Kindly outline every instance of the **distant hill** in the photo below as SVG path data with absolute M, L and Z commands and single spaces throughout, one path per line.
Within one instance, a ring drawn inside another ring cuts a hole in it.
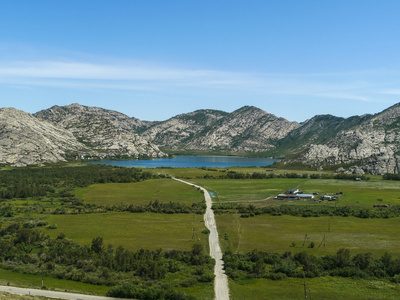
M 0 108 L 0 163 L 4 163 L 16 166 L 24 166 L 43 162 L 52 163 L 64 160 L 63 155 L 68 151 L 77 151 L 85 147 L 68 131 L 38 119 L 29 114 L 14 108 Z
M 361 173 L 368 172 L 373 174 L 400 173 L 400 103 L 376 114 L 342 118 L 329 115 L 318 115 L 300 124 L 279 117 L 252 106 L 245 106 L 230 113 L 217 110 L 205 109 L 175 116 L 165 121 L 146 122 L 115 111 L 75 104 L 64 106 L 54 106 L 31 115 L 12 108 L 1 108 L 0 113 L 0 162 L 19 166 L 39 163 L 60 161 L 65 159 L 65 154 L 83 151 L 87 151 L 92 154 L 100 152 L 112 152 L 122 155 L 137 157 L 141 155 L 159 157 L 166 154 L 158 148 L 173 152 L 226 153 L 275 157 L 284 159 L 283 163 L 300 163 L 320 168 L 327 166 L 344 166 L 339 171 L 350 173 Z
M 75 103 L 64 107 L 54 106 L 51 108 L 37 112 L 34 116 L 42 120 L 48 121 L 71 132 L 87 149 L 94 150 L 98 152 L 115 152 L 122 155 L 133 156 L 137 156 L 145 154 L 156 157 L 160 157 L 165 155 L 157 146 L 144 139 L 134 132 L 135 128 L 140 127 L 144 127 L 145 123 L 135 118 L 131 118 L 121 113 L 115 111 L 94 107 L 83 106 Z
M 400 146 L 400 103 L 374 115 L 366 115 L 359 117 L 358 116 L 340 120 L 334 117 L 331 118 L 331 122 L 327 122 L 325 118 L 315 117 L 301 126 L 298 131 L 304 133 L 305 138 L 300 143 L 302 150 L 297 160 L 310 165 L 322 165 L 355 164 L 355 167 L 350 169 L 350 172 L 362 173 L 367 172 L 374 174 L 395 173 L 399 173 L 400 167 L 400 158 L 399 154 Z M 276 149 L 288 149 L 283 140 L 282 145 Z
M 274 142 L 286 136 L 286 134 L 300 125 L 296 122 L 290 122 L 283 118 L 279 118 L 260 109 L 250 106 L 245 106 L 231 113 L 213 110 L 199 110 L 191 113 L 179 115 L 163 122 L 160 122 L 143 131 L 142 135 L 150 141 L 173 150 L 181 149 L 188 150 L 197 150 L 206 152 L 216 150 L 226 152 L 254 152 L 265 151 L 274 146 Z

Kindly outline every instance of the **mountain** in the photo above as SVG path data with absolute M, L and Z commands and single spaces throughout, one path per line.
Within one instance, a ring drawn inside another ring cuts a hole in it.
M 317 115 L 303 123 L 297 128 L 293 130 L 282 139 L 277 142 L 276 147 L 273 152 L 273 156 L 281 156 L 285 157 L 298 156 L 309 150 L 310 145 L 317 144 L 327 144 L 341 131 L 357 126 L 370 117 L 370 115 L 358 116 L 347 118 L 343 118 L 330 115 Z
M 181 149 L 188 150 L 210 151 L 217 150 L 225 152 L 254 152 L 265 151 L 275 146 L 274 142 L 284 137 L 292 130 L 300 125 L 296 122 L 290 122 L 284 118 L 279 118 L 260 109 L 252 106 L 245 106 L 231 113 L 213 110 L 199 110 L 191 113 L 179 115 L 163 122 L 158 123 L 143 131 L 143 136 L 155 143 L 173 150 Z
M 340 120 L 335 117 L 331 117 L 334 122 L 327 122 L 316 117 L 302 125 L 297 131 L 300 132 L 304 132 L 303 137 L 309 137 L 310 133 L 316 133 L 315 128 L 320 126 L 320 131 L 317 135 L 310 134 L 316 139 L 310 138 L 305 138 L 301 141 L 300 146 L 302 150 L 295 159 L 309 165 L 324 165 L 355 164 L 348 172 L 361 173 L 368 172 L 372 174 L 399 173 L 400 169 L 400 158 L 399 154 L 400 146 L 400 103 L 399 103 L 375 115 L 358 116 Z M 276 148 L 284 148 L 287 141 L 281 141 L 281 146 Z M 296 135 L 297 132 L 293 131 L 287 138 Z
M 167 147 L 170 149 L 186 149 L 186 143 L 191 140 L 195 136 L 208 129 L 218 121 L 229 114 L 225 112 L 216 110 L 198 110 L 193 112 L 185 114 L 181 114 L 162 122 L 157 122 L 148 128 L 145 128 L 141 134 L 146 139 L 160 146 Z
M 69 131 L 55 126 L 47 122 L 42 121 L 25 112 L 12 108 L 0 108 L 0 163 L 4 163 L 16 166 L 23 166 L 45 162 L 52 163 L 65 160 L 63 156 L 66 151 L 76 151 L 85 147 L 78 142 L 74 136 Z
M 109 152 L 117 154 L 137 157 L 143 155 L 158 157 L 165 155 L 157 145 L 169 151 L 199 151 L 205 153 L 215 151 L 222 153 L 253 153 L 262 152 L 262 155 L 284 158 L 283 163 L 298 162 L 319 168 L 330 165 L 345 167 L 339 170 L 349 173 L 364 173 L 379 174 L 400 172 L 400 102 L 377 114 L 342 118 L 330 115 L 318 115 L 300 124 L 283 119 L 252 106 L 245 106 L 230 113 L 217 110 L 205 109 L 175 116 L 165 121 L 147 122 L 110 110 L 73 104 L 66 106 L 55 106 L 32 115 L 12 108 L 0 108 L 0 163 L 6 163 L 18 166 L 65 160 L 66 155 L 75 155 L 83 150 L 90 155 Z
M 34 116 L 42 120 L 48 121 L 71 132 L 75 137 L 89 149 L 99 152 L 116 152 L 117 154 L 131 156 L 149 155 L 155 157 L 166 156 L 157 146 L 144 139 L 133 131 L 139 127 L 146 127 L 145 123 L 135 118 L 131 118 L 121 113 L 115 111 L 94 107 L 83 106 L 77 103 L 66 106 L 54 106 L 48 109 L 37 112 Z

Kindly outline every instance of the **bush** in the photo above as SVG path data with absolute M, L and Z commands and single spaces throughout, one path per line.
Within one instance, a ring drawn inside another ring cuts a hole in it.
M 284 273 L 273 273 L 269 274 L 267 278 L 273 280 L 283 280 L 287 278 L 287 275 Z

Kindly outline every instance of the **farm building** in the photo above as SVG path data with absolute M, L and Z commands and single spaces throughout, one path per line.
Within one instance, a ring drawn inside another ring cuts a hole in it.
M 275 197 L 275 199 L 282 200 L 286 199 L 291 200 L 310 200 L 314 198 L 314 195 L 312 194 L 294 194 L 287 193 L 283 194 L 280 194 Z

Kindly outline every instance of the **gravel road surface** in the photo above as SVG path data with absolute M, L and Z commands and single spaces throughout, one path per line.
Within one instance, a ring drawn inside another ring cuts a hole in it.
M 219 243 L 219 238 L 215 219 L 213 211 L 211 208 L 212 204 L 211 196 L 205 188 L 201 187 L 185 181 L 179 179 L 173 178 L 173 179 L 200 189 L 204 192 L 205 201 L 207 206 L 205 216 L 204 214 L 204 219 L 206 227 L 210 230 L 209 240 L 210 250 L 210 256 L 215 259 L 216 262 L 214 270 L 215 278 L 214 284 L 215 296 L 216 300 L 229 300 L 229 293 L 228 280 L 224 270 L 224 264 L 222 258 L 222 252 Z

